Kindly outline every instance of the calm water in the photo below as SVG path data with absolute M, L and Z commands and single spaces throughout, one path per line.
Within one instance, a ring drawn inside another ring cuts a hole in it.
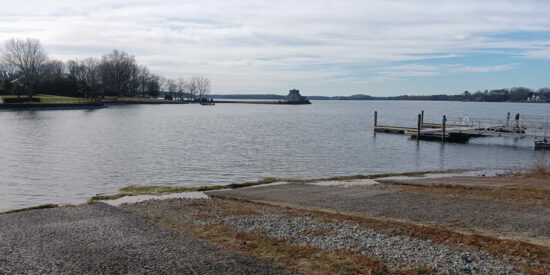
M 443 144 L 436 142 L 416 142 L 401 135 L 373 134 L 373 110 L 378 110 L 380 124 L 415 126 L 417 113 L 422 109 L 426 112 L 425 121 L 440 122 L 443 114 L 452 117 L 468 116 L 501 119 L 505 117 L 506 112 L 550 116 L 550 104 L 538 104 L 381 101 L 315 101 L 312 105 L 296 106 L 281 105 L 219 104 L 215 106 L 185 105 L 148 105 L 116 106 L 95 110 L 73 110 L 0 112 L 0 210 L 46 203 L 80 203 L 97 193 L 115 193 L 121 187 L 129 185 L 213 185 L 256 180 L 268 176 L 305 178 L 327 176 L 440 169 L 492 167 L 517 167 L 550 160 L 550 152 L 533 151 L 533 140 L 519 140 L 496 138 L 473 139 L 469 144 Z

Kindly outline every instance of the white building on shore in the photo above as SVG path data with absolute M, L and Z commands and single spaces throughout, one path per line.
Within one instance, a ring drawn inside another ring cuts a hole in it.
M 287 96 L 287 100 L 290 102 L 300 102 L 307 101 L 307 98 L 300 95 L 300 94 L 299 90 L 295 89 L 291 89 L 293 90 L 289 90 L 289 94 Z

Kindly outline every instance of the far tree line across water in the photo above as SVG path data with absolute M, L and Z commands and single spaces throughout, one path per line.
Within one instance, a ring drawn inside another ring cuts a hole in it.
M 15 95 L 19 97 L 25 94 L 30 102 L 33 95 L 37 93 L 71 97 L 94 98 L 109 96 L 122 97 L 146 97 L 157 98 L 162 94 L 166 99 L 195 101 L 210 98 L 241 99 L 272 99 L 279 100 L 287 98 L 282 95 L 257 94 L 253 95 L 210 95 L 211 85 L 208 78 L 201 76 L 195 76 L 185 79 L 181 77 L 176 79 L 168 79 L 153 73 L 145 66 L 137 63 L 134 57 L 123 51 L 116 50 L 99 58 L 92 57 L 80 60 L 71 60 L 64 62 L 50 58 L 38 39 L 10 39 L 5 44 L 0 56 L 0 95 Z M 550 88 L 542 88 L 535 90 L 523 87 L 517 87 L 509 89 L 498 89 L 472 92 L 468 91 L 455 95 L 440 94 L 436 95 L 406 95 L 386 97 L 378 97 L 361 94 L 349 96 L 307 96 L 312 100 L 428 100 L 451 101 L 508 102 L 550 102 Z
M 478 91 L 473 93 L 466 91 L 457 95 L 448 95 L 444 94 L 432 95 L 406 95 L 383 97 L 379 97 L 361 94 L 349 96 L 315 96 L 308 95 L 308 99 L 313 100 L 416 100 L 439 101 L 463 101 L 486 102 L 535 102 L 546 103 L 550 102 L 550 88 L 541 88 L 537 90 L 521 87 L 516 87 L 509 89 L 505 89 Z M 207 96 L 211 98 L 228 99 L 244 99 L 279 100 L 287 98 L 283 95 L 267 94 L 240 94 L 226 95 L 214 94 Z
M 0 56 L 0 94 L 9 95 L 26 96 L 31 101 L 33 95 L 37 93 L 64 96 L 90 98 L 95 98 L 107 96 L 126 97 L 148 97 L 157 98 L 162 90 L 168 99 L 187 100 L 198 100 L 204 98 L 210 92 L 211 86 L 209 79 L 202 76 L 193 76 L 187 79 L 181 77 L 176 79 L 168 79 L 150 72 L 146 66 L 138 64 L 133 56 L 123 51 L 116 50 L 99 58 L 92 57 L 80 60 L 70 60 L 65 62 L 58 60 L 50 59 L 45 49 L 37 39 L 10 39 L 5 44 Z

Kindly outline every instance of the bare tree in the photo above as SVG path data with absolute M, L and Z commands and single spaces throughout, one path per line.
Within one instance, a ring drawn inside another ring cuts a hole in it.
M 187 91 L 191 100 L 193 101 L 195 100 L 198 93 L 198 86 L 195 77 L 192 77 L 187 83 Z
M 171 98 L 174 99 L 175 97 L 175 95 L 178 89 L 177 82 L 173 79 L 168 79 L 166 83 L 167 84 L 167 88 Z
M 200 100 L 201 100 L 206 97 L 205 96 L 209 94 L 211 89 L 210 81 L 208 78 L 201 76 L 196 76 L 192 78 L 192 81 L 196 87 L 197 93 Z
M 168 79 L 163 76 L 159 76 L 158 82 L 159 84 L 159 88 L 161 92 L 166 92 L 168 89 L 167 80 Z
M 65 65 L 62 61 L 56 60 L 52 60 L 43 64 L 43 65 L 39 73 L 40 75 L 40 80 L 42 81 L 49 82 L 53 82 L 61 80 L 64 77 L 65 73 Z
M 101 79 L 99 67 L 101 62 L 95 58 L 88 58 L 81 61 L 75 60 L 70 60 L 66 62 L 67 74 L 69 80 L 76 82 L 80 94 L 87 98 L 93 98 L 97 96 L 97 92 L 101 87 Z
M 20 74 L 20 80 L 27 92 L 29 97 L 29 101 L 32 100 L 32 97 L 36 83 L 37 83 L 40 71 L 48 59 L 47 53 L 38 39 L 33 39 L 29 38 L 25 40 L 12 38 L 5 43 L 5 49 L 1 59 L 5 66 L 13 68 L 13 69 L 16 74 Z
M 110 54 L 103 56 L 100 68 L 103 88 L 107 93 L 121 97 L 126 95 L 130 95 L 135 92 L 135 83 L 136 75 L 135 73 L 138 69 L 136 62 L 134 57 L 122 51 L 115 50 Z
M 81 65 L 84 69 L 84 79 L 83 79 L 86 84 L 86 93 L 87 97 L 92 97 L 94 98 L 98 96 L 97 92 L 101 87 L 100 64 L 100 60 L 95 58 L 87 58 L 81 62 Z
M 151 75 L 147 81 L 147 94 L 152 97 L 154 98 L 158 98 L 160 89 L 160 77 L 156 75 L 152 74 Z
M 177 89 L 179 97 L 179 98 L 182 102 L 184 99 L 185 94 L 187 89 L 187 84 L 183 77 L 179 77 L 177 80 Z
M 145 66 L 139 66 L 139 77 L 138 75 L 139 82 L 139 86 L 140 96 L 144 98 L 147 90 L 148 79 L 150 78 L 150 73 L 149 69 Z

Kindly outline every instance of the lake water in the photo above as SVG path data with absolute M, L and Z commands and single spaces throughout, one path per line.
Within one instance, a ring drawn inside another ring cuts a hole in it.
M 415 126 L 418 112 L 425 110 L 425 122 L 440 122 L 443 114 L 449 117 L 476 117 L 504 119 L 506 112 L 550 116 L 550 104 L 434 102 L 402 101 L 314 101 L 312 105 L 281 105 L 219 104 L 215 106 L 185 105 L 143 105 L 113 106 L 104 109 L 82 110 L 0 111 L 0 210 L 47 203 L 79 203 L 98 193 L 116 193 L 120 187 L 131 185 L 180 185 L 184 186 L 215 185 L 257 180 L 268 176 L 302 178 L 457 168 L 515 168 L 550 160 L 550 152 L 533 150 L 533 139 L 482 138 L 470 140 L 469 144 L 458 144 L 411 140 L 402 135 L 373 133 L 373 111 L 378 110 L 380 124 Z

